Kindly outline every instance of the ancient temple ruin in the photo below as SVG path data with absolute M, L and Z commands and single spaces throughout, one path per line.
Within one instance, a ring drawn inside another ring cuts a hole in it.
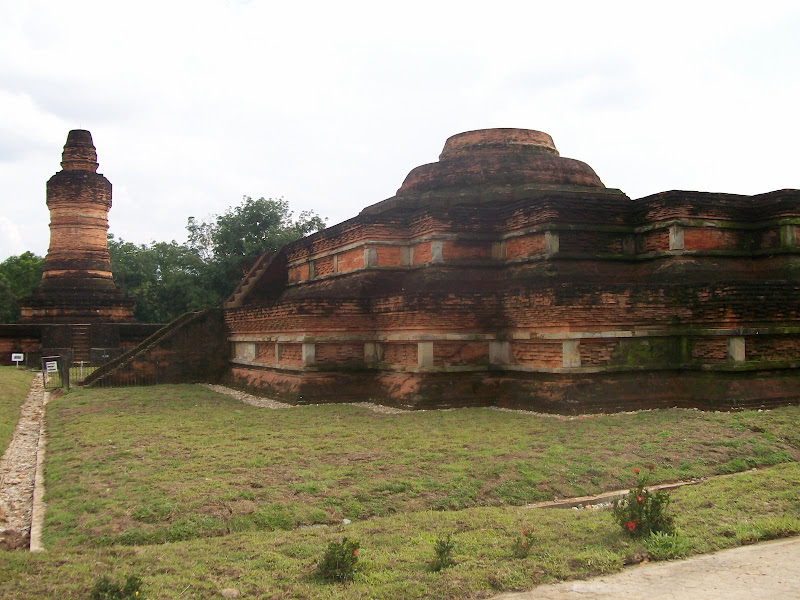
M 800 400 L 800 251 L 796 237 L 800 218 L 800 190 L 780 190 L 754 196 L 673 190 L 634 200 L 617 189 L 607 189 L 588 164 L 560 156 L 549 134 L 511 128 L 461 133 L 448 139 L 438 162 L 413 169 L 394 197 L 366 208 L 358 216 L 261 257 L 223 307 L 231 353 L 228 382 L 298 402 L 374 401 L 411 407 L 494 405 L 570 413 L 667 406 L 730 407 L 775 405 Z
M 133 300 L 124 297 L 119 287 L 114 283 L 107 242 L 108 213 L 112 203 L 112 186 L 107 178 L 98 172 L 97 155 L 90 132 L 85 130 L 71 130 L 62 153 L 61 170 L 50 178 L 46 187 L 46 201 L 50 214 L 50 246 L 45 259 L 41 283 L 31 296 L 20 303 L 20 325 L 0 325 L 0 349 L 3 363 L 7 364 L 11 352 L 71 354 L 75 361 L 89 361 L 91 348 L 103 349 L 134 346 L 161 326 L 137 324 L 133 315 Z

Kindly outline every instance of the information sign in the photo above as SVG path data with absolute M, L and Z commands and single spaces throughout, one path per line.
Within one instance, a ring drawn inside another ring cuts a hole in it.
M 24 359 L 24 354 L 22 353 L 12 353 L 11 357 L 11 361 L 15 363 L 18 368 L 20 361 L 21 363 Z
M 58 362 L 56 361 L 49 361 L 45 362 L 45 368 L 48 373 L 57 373 L 58 371 Z

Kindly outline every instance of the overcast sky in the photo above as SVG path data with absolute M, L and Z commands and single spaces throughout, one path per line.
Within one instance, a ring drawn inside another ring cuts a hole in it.
M 392 196 L 413 167 L 436 160 L 447 137 L 459 132 L 490 127 L 520 127 L 549 132 L 563 156 L 587 161 L 605 183 L 636 198 L 673 188 L 751 194 L 800 186 L 800 2 L 523 2 L 483 1 L 322 2 L 190 0 L 86 1 L 0 0 L 0 259 L 29 250 L 44 255 L 50 242 L 44 183 L 57 171 L 68 130 L 82 127 L 92 132 L 102 173 L 114 184 L 109 231 L 131 242 L 184 241 L 187 217 L 206 218 L 240 202 L 243 195 L 286 198 L 296 213 L 310 208 L 334 224 L 354 216 L 364 207 Z

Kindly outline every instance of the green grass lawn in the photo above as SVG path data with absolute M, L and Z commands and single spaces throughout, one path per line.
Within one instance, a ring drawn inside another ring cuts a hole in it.
M 632 468 L 655 462 L 655 480 L 664 481 L 740 473 L 675 491 L 672 511 L 692 553 L 800 532 L 800 407 L 730 413 L 672 410 L 568 419 L 483 409 L 380 414 L 355 406 L 305 406 L 284 410 L 258 409 L 197 385 L 74 391 L 49 403 L 45 554 L 0 553 L 0 598 L 85 596 L 95 578 L 109 569 L 120 578 L 127 572 L 139 573 L 151 598 L 207 598 L 230 586 L 253 598 L 479 598 L 552 580 L 614 571 L 642 547 L 624 537 L 608 511 L 530 510 L 521 505 L 539 500 L 603 492 L 632 485 Z M 310 576 L 327 543 L 346 534 L 361 541 L 361 568 L 351 585 L 322 585 Z M 456 566 L 435 574 L 427 568 L 436 538 L 450 533 L 456 543 Z M 527 559 L 513 559 L 510 548 L 521 528 L 535 525 L 537 547 Z
M 0 367 L 0 457 L 4 453 L 12 436 L 20 414 L 20 407 L 27 396 L 33 377 L 33 373 L 14 367 Z

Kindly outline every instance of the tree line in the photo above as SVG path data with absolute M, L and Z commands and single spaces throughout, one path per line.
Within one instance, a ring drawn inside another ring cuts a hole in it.
M 137 245 L 109 234 L 108 245 L 114 279 L 125 295 L 135 300 L 135 317 L 139 322 L 165 323 L 188 311 L 193 311 L 217 305 L 230 295 L 246 270 L 258 256 L 326 227 L 325 220 L 312 211 L 303 211 L 294 219 L 287 200 L 244 196 L 241 203 L 206 221 L 189 217 L 187 223 L 187 240 L 184 244 L 173 241 Z M 16 323 L 19 318 L 19 302 L 30 294 L 40 282 L 44 258 L 28 251 L 18 256 L 13 256 L 0 263 L 0 323 Z

